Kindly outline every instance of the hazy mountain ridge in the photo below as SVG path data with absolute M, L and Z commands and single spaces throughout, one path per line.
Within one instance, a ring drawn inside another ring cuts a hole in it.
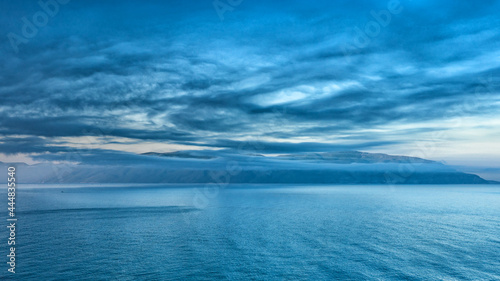
M 274 156 L 267 156 L 255 154 L 247 155 L 234 153 L 233 151 L 180 151 L 171 153 L 147 153 L 135 156 L 133 161 L 120 165 L 105 163 L 98 165 L 79 164 L 63 165 L 41 164 L 31 165 L 16 162 L 18 182 L 31 183 L 222 183 L 271 183 L 352 184 L 482 184 L 493 183 L 473 174 L 463 173 L 438 162 L 414 157 L 352 151 L 340 152 L 289 154 Z M 6 181 L 5 175 L 0 180 Z M 3 162 L 0 166 L 7 166 Z
M 343 164 L 358 163 L 439 163 L 434 161 L 433 161 L 415 157 L 390 155 L 379 153 L 371 153 L 355 151 L 342 151 L 338 152 L 310 153 L 301 154 L 297 155 L 292 154 L 288 154 L 277 156 L 280 157 L 287 158 L 293 160 L 320 160 L 327 161 L 331 163 L 339 163 Z

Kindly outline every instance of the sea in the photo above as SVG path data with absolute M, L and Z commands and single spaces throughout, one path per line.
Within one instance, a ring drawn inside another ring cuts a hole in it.
M 15 273 L 8 272 L 9 236 L 6 188 L 0 192 L 0 216 L 5 218 L 0 233 L 0 251 L 4 261 L 0 267 L 0 280 L 279 280 L 500 280 L 500 186 L 495 185 L 249 185 L 19 185 L 16 193 Z

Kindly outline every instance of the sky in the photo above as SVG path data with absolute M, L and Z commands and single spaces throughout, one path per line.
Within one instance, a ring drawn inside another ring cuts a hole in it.
M 70 155 L 79 154 L 78 161 L 91 163 L 104 158 L 120 162 L 121 156 L 130 153 L 242 149 L 272 155 L 291 153 L 355 150 L 421 157 L 459 166 L 500 168 L 500 29 L 500 1 L 314 1 L 250 1 L 246 0 L 160 1 L 43 1 L 0 1 L 0 8 L 0 141 L 0 161 L 45 162 L 56 163 L 77 161 Z

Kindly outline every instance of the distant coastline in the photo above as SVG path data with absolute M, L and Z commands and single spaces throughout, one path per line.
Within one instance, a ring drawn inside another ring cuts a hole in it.
M 75 164 L 67 165 L 41 164 L 29 165 L 22 163 L 16 163 L 20 180 L 25 183 L 131 183 L 144 183 L 201 184 L 209 183 L 220 184 L 340 184 L 499 184 L 500 182 L 488 180 L 474 174 L 461 172 L 441 163 L 420 158 L 354 151 L 292 154 L 269 156 L 254 154 L 239 154 L 232 151 L 216 154 L 211 151 L 184 151 L 172 153 L 150 153 L 130 156 L 141 160 L 120 165 L 105 163 L 98 165 L 81 165 Z M 7 180 L 1 177 L 0 181 L 4 182 Z

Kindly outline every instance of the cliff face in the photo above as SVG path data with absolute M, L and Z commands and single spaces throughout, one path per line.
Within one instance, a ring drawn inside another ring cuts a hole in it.
M 228 152 L 215 154 L 215 152 L 186 152 L 173 153 L 149 153 L 137 156 L 139 160 L 123 164 L 107 163 L 89 165 L 85 164 L 46 164 L 28 165 L 21 163 L 16 163 L 18 179 L 22 183 L 274 183 L 349 184 L 485 184 L 490 182 L 476 175 L 460 172 L 440 163 L 424 159 L 405 156 L 395 156 L 362 152 L 340 152 L 291 154 L 268 157 L 254 154 L 245 155 Z M 0 181 L 6 181 L 3 176 Z

